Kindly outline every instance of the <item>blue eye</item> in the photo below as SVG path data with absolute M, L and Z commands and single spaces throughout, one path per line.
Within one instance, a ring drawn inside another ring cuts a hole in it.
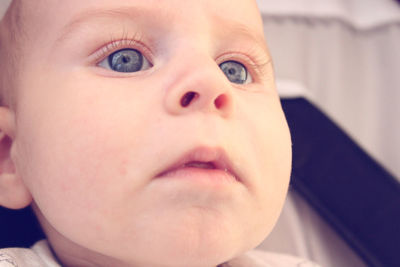
M 126 48 L 127 49 L 122 49 L 115 52 L 110 55 L 98 64 L 100 66 L 114 71 L 119 72 L 129 73 L 136 72 L 147 69 L 151 67 L 151 65 L 148 60 L 144 57 L 140 51 L 134 49 L 130 49 Z
M 222 63 L 219 66 L 226 76 L 230 82 L 239 84 L 243 84 L 251 82 L 251 78 L 248 74 L 246 67 L 242 64 L 236 61 L 226 61 Z

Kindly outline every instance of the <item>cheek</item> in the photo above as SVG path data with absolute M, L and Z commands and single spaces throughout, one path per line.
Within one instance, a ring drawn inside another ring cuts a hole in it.
M 290 177 L 292 156 L 291 153 L 291 144 L 290 133 L 278 98 L 264 95 L 254 99 L 246 100 L 253 104 L 249 110 L 244 113 L 243 121 L 246 125 L 242 128 L 249 129 L 246 133 L 246 138 L 250 143 L 249 147 L 253 149 L 245 154 L 253 156 L 247 164 L 253 164 L 252 169 L 255 177 L 250 185 L 250 189 L 256 198 L 260 208 L 264 210 L 264 214 L 276 214 L 272 217 L 279 215 L 282 206 L 286 195 Z
M 150 117 L 144 116 L 146 109 L 139 101 L 124 101 L 125 98 L 109 90 L 110 86 L 78 84 L 61 81 L 64 87 L 58 89 L 57 93 L 47 93 L 45 97 L 32 100 L 33 94 L 27 95 L 21 102 L 18 119 L 18 154 L 19 162 L 18 166 L 25 181 L 28 185 L 36 202 L 46 217 L 55 225 L 67 224 L 65 214 L 69 214 L 74 217 L 88 220 L 82 225 L 87 225 L 89 220 L 96 221 L 101 216 L 113 216 L 117 212 L 112 207 L 120 207 L 125 195 L 134 195 L 145 183 L 146 173 L 139 167 L 142 160 L 142 153 L 148 143 L 146 121 Z M 74 221 L 74 225 L 84 223 Z M 96 92 L 89 88 L 96 88 Z
M 108 189 L 105 187 L 106 177 L 115 177 L 117 173 L 124 172 L 124 160 L 123 141 L 109 138 L 109 131 L 104 131 L 105 122 L 98 124 L 84 117 L 74 118 L 69 114 L 69 120 L 57 113 L 58 120 L 54 121 L 50 118 L 42 116 L 48 125 L 40 128 L 27 127 L 19 137 L 19 150 L 21 158 L 25 158 L 23 177 L 32 189 L 35 200 L 40 201 L 43 197 L 43 202 L 55 207 L 62 204 L 74 206 L 78 203 L 85 208 L 92 208 L 96 204 L 94 192 L 104 192 Z M 105 163 L 110 168 L 104 169 Z M 70 201 L 58 201 L 58 199 Z

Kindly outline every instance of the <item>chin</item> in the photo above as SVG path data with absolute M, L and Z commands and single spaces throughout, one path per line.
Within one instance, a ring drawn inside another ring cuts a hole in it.
M 152 266 L 175 267 L 214 267 L 225 262 L 230 260 L 243 253 L 245 251 L 238 250 L 237 246 L 233 246 L 225 243 L 225 246 L 216 249 L 204 248 L 200 249 L 196 249 L 189 251 L 186 247 L 183 252 L 179 249 L 171 253 L 163 253 L 158 258 L 153 255 L 152 260 L 156 260 L 151 264 L 146 264 L 146 266 Z M 171 252 L 171 248 L 167 251 Z
M 215 228 L 199 235 L 198 232 L 186 230 L 184 234 L 175 234 L 175 238 L 171 238 L 163 240 L 157 240 L 153 245 L 153 249 L 147 248 L 149 263 L 144 266 L 183 267 L 214 267 L 232 259 L 253 248 L 264 238 L 255 238 L 247 235 L 242 232 L 235 232 L 233 228 L 219 229 Z M 145 247 L 142 251 L 146 251 Z

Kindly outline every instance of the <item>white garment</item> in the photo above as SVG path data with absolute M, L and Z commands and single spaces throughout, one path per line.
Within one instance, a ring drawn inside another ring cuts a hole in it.
M 48 267 L 62 267 L 57 262 L 54 257 L 46 240 L 42 240 L 35 243 L 30 249 L 24 248 L 10 248 L 0 249 L 0 267 Z
M 34 244 L 30 249 L 24 248 L 12 248 L 0 249 L 0 267 L 61 267 L 54 257 L 46 240 L 41 240 Z M 228 267 L 318 267 L 318 265 L 307 260 L 294 257 L 288 255 L 272 253 L 256 250 L 252 250 L 239 257 L 232 260 L 222 265 Z

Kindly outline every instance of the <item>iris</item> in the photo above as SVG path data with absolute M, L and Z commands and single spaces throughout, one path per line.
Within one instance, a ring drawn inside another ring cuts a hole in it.
M 242 64 L 236 61 L 227 61 L 225 62 L 224 62 L 219 65 L 221 69 L 229 80 L 229 81 L 233 83 L 242 84 L 246 83 L 248 74 L 246 67 Z
M 134 49 L 123 49 L 115 52 L 111 54 L 108 58 L 109 65 L 112 70 L 119 72 L 136 72 L 142 69 L 143 65 L 143 55 L 138 51 Z

